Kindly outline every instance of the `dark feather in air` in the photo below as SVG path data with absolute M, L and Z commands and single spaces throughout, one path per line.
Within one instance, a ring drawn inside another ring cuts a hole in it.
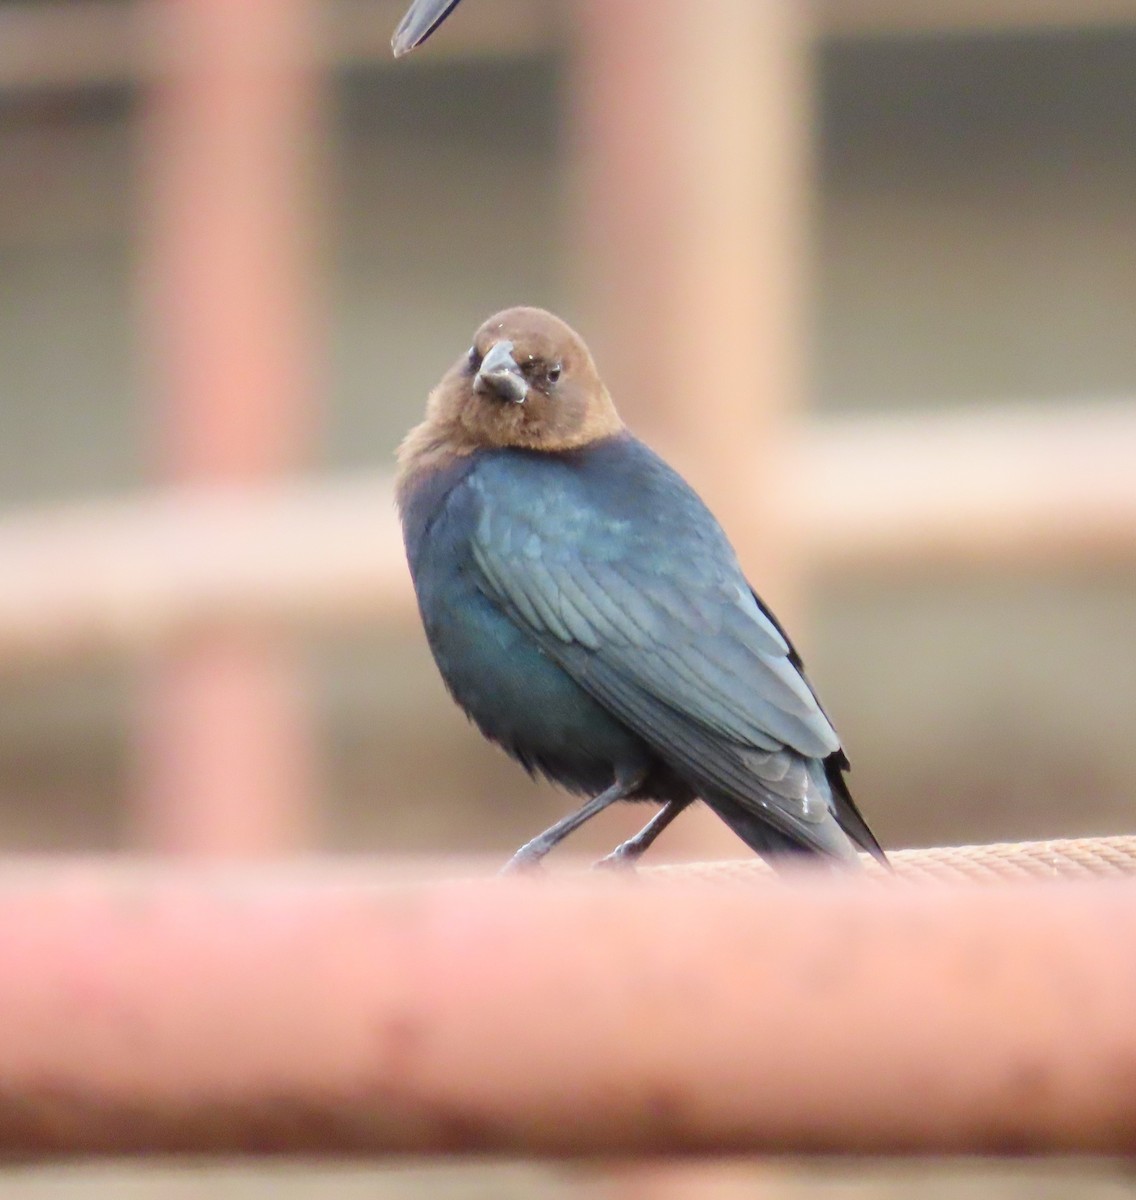
M 455 8 L 461 0 L 414 0 L 400 22 L 392 38 L 392 49 L 395 57 L 401 57 L 425 42 Z

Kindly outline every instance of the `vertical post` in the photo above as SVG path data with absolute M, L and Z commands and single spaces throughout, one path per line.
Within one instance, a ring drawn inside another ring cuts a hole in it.
M 315 135 L 319 111 L 313 0 L 142 0 L 151 66 L 141 116 L 142 226 L 141 280 L 142 318 L 155 401 L 154 428 L 162 476 L 178 483 L 255 482 L 301 464 L 313 425 L 315 360 L 311 257 Z M 282 852 L 303 842 L 311 793 L 310 736 L 294 648 L 280 637 L 233 622 L 202 631 L 181 645 L 163 649 L 146 680 L 139 742 L 141 783 L 136 842 L 163 851 L 226 855 Z
M 596 321 L 588 331 L 616 401 L 637 430 L 682 471 L 715 511 L 736 544 L 750 580 L 781 616 L 795 604 L 800 565 L 776 509 L 797 418 L 804 399 L 804 299 L 807 259 L 810 92 L 807 37 L 800 6 L 790 0 L 579 0 L 573 91 L 576 143 L 582 190 L 582 287 Z M 691 851 L 737 853 L 736 843 L 707 818 L 701 825 L 684 817 L 667 841 Z

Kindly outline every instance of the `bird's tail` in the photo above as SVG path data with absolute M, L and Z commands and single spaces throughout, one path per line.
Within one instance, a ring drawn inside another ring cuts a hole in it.
M 800 861 L 807 858 L 817 862 L 856 868 L 861 865 L 855 846 L 833 816 L 810 830 L 811 844 L 802 838 L 792 836 L 773 827 L 768 819 L 733 799 L 720 793 L 707 792 L 702 798 L 715 812 L 751 849 L 775 866 L 791 858 Z
M 831 807 L 836 820 L 855 845 L 868 852 L 890 871 L 890 865 L 882 848 L 860 812 L 850 792 L 844 774 L 849 768 L 848 760 L 842 750 L 828 756 L 823 762 L 823 772 L 831 797 Z

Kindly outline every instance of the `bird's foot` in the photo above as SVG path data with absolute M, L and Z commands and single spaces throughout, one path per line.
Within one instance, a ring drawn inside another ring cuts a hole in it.
M 625 842 L 603 858 L 593 864 L 593 870 L 617 870 L 634 872 L 636 864 L 642 853 L 641 849 L 630 842 Z
M 535 875 L 543 870 L 543 854 L 534 854 L 523 847 L 512 856 L 499 871 L 499 875 Z

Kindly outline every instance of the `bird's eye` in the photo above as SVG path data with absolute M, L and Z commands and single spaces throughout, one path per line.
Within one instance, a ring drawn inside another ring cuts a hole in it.
M 546 374 L 547 381 L 552 385 L 558 382 L 562 373 L 562 366 L 559 362 L 552 365 L 547 369 Z
M 476 372 L 480 367 L 482 360 L 482 356 L 477 349 L 476 344 L 470 347 L 467 358 L 468 364 L 471 370 Z

